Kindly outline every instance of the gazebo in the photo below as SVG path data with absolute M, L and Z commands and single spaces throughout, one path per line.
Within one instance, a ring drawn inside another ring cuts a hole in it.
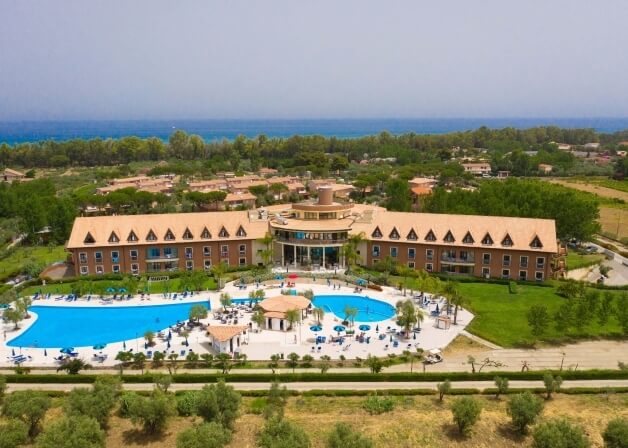
M 280 295 L 263 300 L 259 304 L 265 316 L 266 329 L 283 331 L 287 330 L 288 324 L 286 320 L 287 312 L 291 310 L 299 310 L 301 314 L 301 318 L 305 317 L 306 311 L 311 305 L 311 301 L 303 296 L 291 295 Z
M 233 353 L 239 348 L 242 342 L 240 337 L 247 332 L 248 326 L 220 325 L 209 325 L 207 328 L 207 333 L 210 338 L 213 348 L 219 353 Z

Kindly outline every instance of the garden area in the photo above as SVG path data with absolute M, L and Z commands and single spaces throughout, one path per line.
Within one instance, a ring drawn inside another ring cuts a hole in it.
M 19 246 L 13 249 L 6 250 L 0 260 L 0 282 L 4 282 L 8 279 L 21 273 L 27 273 L 32 276 L 38 275 L 44 267 L 54 262 L 66 260 L 68 254 L 65 250 L 63 245 L 57 245 L 53 246 Z
M 599 254 L 595 253 L 591 254 L 581 254 L 577 252 L 572 250 L 568 254 L 566 258 L 567 270 L 573 270 L 587 267 L 595 265 L 601 263 L 605 258 L 604 254 Z

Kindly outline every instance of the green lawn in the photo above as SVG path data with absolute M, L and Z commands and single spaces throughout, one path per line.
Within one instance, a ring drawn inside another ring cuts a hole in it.
M 599 263 L 604 260 L 605 256 L 601 254 L 586 254 L 582 255 L 572 251 L 568 254 L 566 258 L 567 266 L 567 270 L 572 270 L 585 267 L 591 266 Z
M 468 298 L 469 303 L 467 307 L 474 313 L 475 317 L 468 328 L 470 332 L 504 347 L 512 347 L 527 342 L 532 342 L 534 338 L 527 322 L 526 313 L 532 305 L 541 304 L 546 306 L 552 316 L 565 299 L 555 294 L 554 287 L 547 287 L 528 285 L 518 285 L 518 294 L 510 294 L 506 285 L 479 283 L 460 283 L 459 288 L 462 294 Z M 620 331 L 616 320 L 612 317 L 607 325 L 601 328 L 596 321 L 591 322 L 584 329 L 582 334 L 561 334 L 556 330 L 552 318 L 545 340 L 557 340 L 572 337 L 583 338 L 601 336 L 609 336 Z
M 10 255 L 0 261 L 0 280 L 4 280 L 13 275 L 19 274 L 25 266 L 29 264 L 46 265 L 58 261 L 63 261 L 67 258 L 67 254 L 64 249 L 64 246 L 59 246 L 45 247 L 33 246 L 20 246 Z

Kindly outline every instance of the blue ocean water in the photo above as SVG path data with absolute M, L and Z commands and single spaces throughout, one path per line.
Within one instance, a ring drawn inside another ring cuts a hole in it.
M 513 127 L 521 129 L 545 125 L 553 125 L 565 128 L 592 128 L 600 132 L 612 132 L 628 128 L 628 117 L 621 118 L 471 118 L 395 119 L 299 119 L 287 120 L 275 119 L 173 120 L 130 120 L 108 121 L 30 121 L 0 122 L 0 141 L 12 144 L 31 141 L 48 140 L 62 141 L 77 138 L 118 138 L 131 135 L 142 137 L 157 137 L 164 140 L 177 129 L 199 135 L 207 141 L 227 139 L 231 140 L 240 135 L 252 137 L 262 134 L 272 137 L 288 137 L 294 135 L 320 135 L 328 137 L 350 138 L 376 134 L 385 131 L 395 134 L 411 132 L 419 134 L 439 134 L 457 131 L 472 130 L 482 126 L 493 128 Z

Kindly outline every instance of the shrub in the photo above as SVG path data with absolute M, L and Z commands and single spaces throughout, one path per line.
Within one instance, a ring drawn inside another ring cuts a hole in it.
M 391 412 L 394 408 L 394 401 L 389 397 L 379 397 L 376 395 L 370 395 L 364 402 L 362 407 L 371 415 L 378 415 L 387 412 Z
M 509 293 L 512 294 L 516 294 L 518 293 L 518 289 L 517 284 L 515 281 L 509 281 Z
M 136 400 L 140 396 L 135 392 L 126 391 L 122 393 L 119 400 L 120 404 L 119 409 L 119 415 L 125 418 L 130 416 L 129 412 L 132 402 Z
M 528 391 L 521 394 L 514 395 L 509 401 L 507 409 L 508 414 L 511 416 L 514 428 L 520 433 L 525 433 L 528 426 L 534 423 L 542 411 L 544 406 L 542 400 Z
M 372 440 L 364 436 L 358 431 L 354 431 L 348 424 L 339 422 L 335 424 L 334 428 L 328 436 L 326 443 L 326 448 L 373 448 L 374 445 Z
M 303 429 L 299 426 L 286 420 L 274 418 L 267 421 L 258 437 L 258 446 L 261 448 L 310 448 L 311 444 L 309 438 Z
M 173 397 L 164 393 L 157 389 L 154 389 L 149 397 L 144 397 L 138 396 L 130 401 L 128 412 L 134 424 L 141 424 L 146 432 L 151 434 L 160 433 L 165 427 L 169 418 L 175 415 L 176 411 Z
M 442 402 L 444 398 L 444 396 L 450 392 L 451 390 L 451 382 L 447 378 L 444 382 L 440 383 L 437 384 L 437 388 L 439 395 L 439 401 Z
M 606 448 L 628 448 L 628 420 L 620 418 L 616 418 L 609 422 L 603 434 L 603 438 Z
M 496 376 L 494 379 L 496 390 L 495 398 L 498 399 L 501 394 L 505 394 L 508 393 L 509 387 L 509 382 L 507 378 Z
M 561 419 L 554 419 L 542 423 L 537 426 L 533 433 L 533 439 L 532 448 L 588 448 L 590 444 L 581 427 L 571 424 L 565 420 Z
M 216 422 L 211 422 L 209 423 L 204 423 L 182 431 L 177 437 L 176 448 L 221 448 L 231 441 L 231 432 Z
M 260 415 L 264 414 L 265 411 L 267 406 L 267 401 L 266 397 L 257 397 L 250 401 L 249 406 L 249 412 L 256 415 Z
M 281 387 L 278 382 L 273 382 L 269 390 L 264 411 L 264 418 L 269 419 L 274 417 L 283 418 L 285 406 L 287 405 L 288 393 L 286 386 Z
M 544 385 L 546 392 L 546 399 L 551 399 L 552 393 L 559 391 L 563 380 L 560 376 L 554 377 L 551 373 L 546 373 L 543 378 Z
M 22 420 L 29 427 L 28 432 L 31 437 L 35 435 L 37 431 L 39 423 L 45 415 L 51 404 L 50 398 L 43 393 L 29 390 L 17 391 L 12 393 L 5 398 L 3 411 L 5 416 Z
M 197 413 L 207 422 L 217 422 L 228 428 L 232 428 L 234 422 L 237 416 L 238 409 L 241 401 L 241 395 L 235 391 L 232 386 L 227 386 L 224 381 L 220 381 L 214 385 L 207 385 L 199 392 L 198 397 Z
M 197 413 L 197 409 L 199 397 L 198 391 L 186 391 L 181 394 L 176 396 L 176 407 L 178 415 L 186 417 L 194 415 Z
M 118 378 L 104 375 L 97 379 L 92 390 L 84 389 L 75 389 L 70 392 L 65 403 L 65 411 L 68 416 L 88 416 L 96 419 L 104 430 L 107 426 L 109 416 L 116 403 L 121 391 L 121 384 Z
M 0 404 L 3 401 L 6 390 L 6 379 L 4 376 L 0 375 Z
M 74 416 L 60 419 L 48 425 L 37 439 L 37 448 L 72 448 L 76 447 L 87 448 L 105 448 L 105 432 L 101 429 L 99 424 L 95 419 L 85 416 Z
M 451 408 L 454 422 L 461 434 L 468 434 L 471 428 L 477 421 L 481 413 L 482 407 L 478 400 L 471 397 L 463 397 L 458 399 L 453 403 Z
M 28 426 L 23 421 L 15 419 L 11 419 L 0 425 L 0 448 L 14 448 L 20 445 L 25 444 L 28 440 Z

